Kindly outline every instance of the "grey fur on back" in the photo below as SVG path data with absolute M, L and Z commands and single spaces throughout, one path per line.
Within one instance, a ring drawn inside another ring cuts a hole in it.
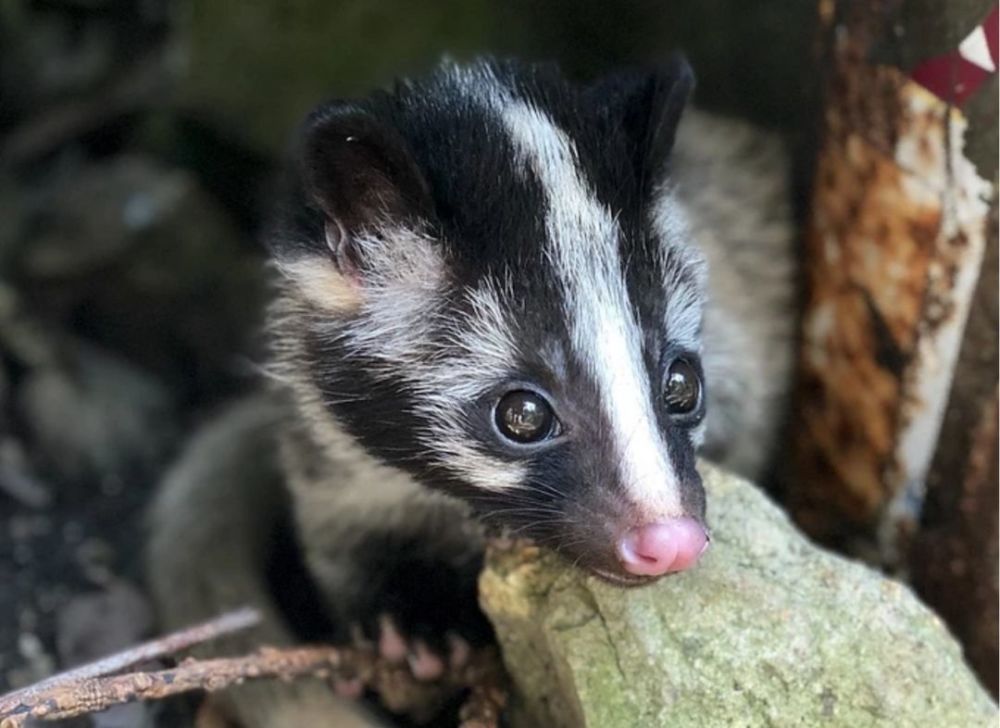
M 793 373 L 795 325 L 796 265 L 789 182 L 790 160 L 781 139 L 744 122 L 690 108 L 680 126 L 674 154 L 675 181 L 688 213 L 694 238 L 708 259 L 709 297 L 705 315 L 704 356 L 709 399 L 704 456 L 749 478 L 760 479 L 772 463 L 784 420 Z
M 164 630 L 182 628 L 242 606 L 252 605 L 263 614 L 260 626 L 191 651 L 198 657 L 245 654 L 265 645 L 282 646 L 294 642 L 268 591 L 264 570 L 267 541 L 277 515 L 282 512 L 285 493 L 275 437 L 290 413 L 272 397 L 260 396 L 237 403 L 199 431 L 164 478 L 149 517 L 150 538 L 147 549 L 149 583 Z M 214 698 L 227 715 L 247 728 L 359 728 L 382 725 L 353 705 L 336 697 L 329 686 L 317 680 L 303 679 L 289 685 L 275 681 L 252 682 L 219 694 Z

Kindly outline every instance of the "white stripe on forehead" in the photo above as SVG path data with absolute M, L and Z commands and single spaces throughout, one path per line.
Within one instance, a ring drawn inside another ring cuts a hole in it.
M 517 152 L 536 175 L 546 197 L 545 225 L 548 244 L 546 253 L 564 288 L 573 346 L 597 384 L 604 411 L 610 423 L 619 459 L 623 484 L 638 504 L 659 516 L 681 514 L 679 485 L 657 425 L 650 395 L 651 389 L 642 354 L 642 335 L 628 298 L 619 252 L 620 229 L 612 214 L 599 202 L 580 173 L 576 150 L 572 140 L 544 113 L 522 101 L 510 101 L 501 110 L 502 119 Z
M 647 223 L 657 240 L 660 266 L 664 273 L 662 290 L 665 303 L 662 324 L 670 339 L 682 348 L 698 352 L 702 349 L 700 332 L 707 279 L 707 265 L 699 249 L 687 243 L 692 237 L 687 215 L 670 184 L 661 184 L 654 192 Z M 492 68 L 486 63 L 466 65 L 446 63 L 444 67 L 458 92 L 484 109 L 504 117 L 508 110 L 519 108 L 527 110 L 565 140 L 570 166 L 575 173 L 576 153 L 571 141 L 543 112 L 517 99 L 515 93 L 497 78 Z M 594 197 L 585 188 L 585 194 Z M 580 180 L 582 188 L 587 186 Z

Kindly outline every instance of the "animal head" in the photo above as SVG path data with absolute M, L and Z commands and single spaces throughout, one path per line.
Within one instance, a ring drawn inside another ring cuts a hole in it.
M 484 60 L 468 65 L 445 64 L 431 76 L 361 100 L 332 102 L 317 109 L 306 122 L 298 145 L 293 191 L 270 243 L 293 314 L 275 322 L 279 339 L 292 343 L 327 416 L 377 459 L 407 470 L 420 482 L 469 501 L 485 521 L 534 538 L 607 579 L 631 585 L 694 564 L 706 544 L 704 492 L 694 464 L 706 403 L 700 358 L 700 336 L 706 272 L 671 184 L 670 159 L 674 133 L 694 80 L 685 61 L 678 59 L 650 72 L 612 75 L 586 87 L 569 83 L 553 67 Z

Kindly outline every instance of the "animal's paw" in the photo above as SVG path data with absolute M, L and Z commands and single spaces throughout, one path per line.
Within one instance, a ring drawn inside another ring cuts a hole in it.
M 390 549 L 383 544 L 370 544 L 364 559 L 364 575 L 347 619 L 353 640 L 375 646 L 383 658 L 394 664 L 407 663 L 414 676 L 421 680 L 436 680 L 450 668 L 458 668 L 465 664 L 473 648 L 493 641 L 492 627 L 479 608 L 477 598 L 477 580 L 482 564 L 482 552 L 473 548 L 432 553 L 422 544 L 396 544 Z M 361 686 L 347 681 L 336 686 L 345 696 L 360 692 Z

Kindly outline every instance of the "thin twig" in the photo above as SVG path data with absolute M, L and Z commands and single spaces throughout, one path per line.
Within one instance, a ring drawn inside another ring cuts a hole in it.
M 214 692 L 249 680 L 273 678 L 288 680 L 303 676 L 326 678 L 337 676 L 359 680 L 380 695 L 387 706 L 398 712 L 430 716 L 452 689 L 470 689 L 470 697 L 460 710 L 461 725 L 465 728 L 496 728 L 506 697 L 503 672 L 494 648 L 475 651 L 465 666 L 451 669 L 438 682 L 417 681 L 404 666 L 386 664 L 371 648 L 318 646 L 320 647 L 263 648 L 247 656 L 202 660 L 188 659 L 173 669 L 54 681 L 6 696 L 0 704 L 0 728 L 21 728 L 29 718 L 44 720 L 60 720 L 100 711 L 116 705 L 139 700 L 157 700 L 196 690 Z
M 15 706 L 31 702 L 36 694 L 45 693 L 51 689 L 121 671 L 142 663 L 173 654 L 188 648 L 255 625 L 260 621 L 260 614 L 252 608 L 242 608 L 206 622 L 183 629 L 95 661 L 54 675 L 30 686 L 0 696 L 0 718 L 13 711 Z
M 71 681 L 55 683 L 46 688 L 28 691 L 14 704 L 5 701 L 0 707 L 0 728 L 20 728 L 28 718 L 58 720 L 100 711 L 119 704 L 140 700 L 154 700 L 196 690 L 219 690 L 247 679 L 275 677 L 286 679 L 305 674 L 323 674 L 341 665 L 343 657 L 338 649 L 317 647 L 279 650 L 265 648 L 253 654 L 241 657 L 186 661 L 171 669 L 98 677 L 78 678 Z
M 469 697 L 459 713 L 464 728 L 496 728 L 506 697 L 505 676 L 496 647 L 474 650 L 465 665 L 449 668 L 441 679 L 431 682 L 417 680 L 405 666 L 387 663 L 370 647 L 341 647 L 322 646 L 283 648 L 262 648 L 250 655 L 204 660 L 187 659 L 172 669 L 111 674 L 257 624 L 260 618 L 256 610 L 244 609 L 175 633 L 54 676 L 32 686 L 0 697 L 0 728 L 20 728 L 29 718 L 56 720 L 92 713 L 135 700 L 155 700 L 194 690 L 215 691 L 252 679 L 277 678 L 287 680 L 306 675 L 324 678 L 335 677 L 356 680 L 378 693 L 387 707 L 396 712 L 429 717 L 455 689 L 469 689 Z

